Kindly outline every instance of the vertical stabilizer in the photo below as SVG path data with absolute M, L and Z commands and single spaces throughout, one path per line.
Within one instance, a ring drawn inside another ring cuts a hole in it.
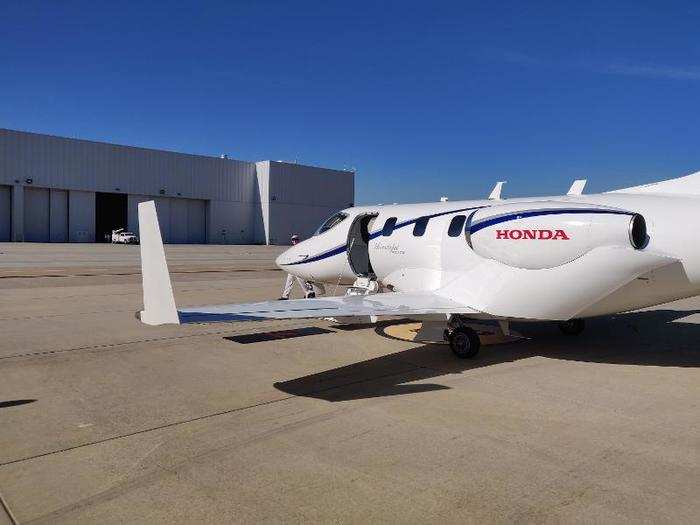
M 179 324 L 179 320 L 166 260 L 154 201 L 138 203 L 138 210 L 141 265 L 144 309 L 140 313 L 139 317 L 142 322 L 150 325 L 173 324 Z
M 570 188 L 567 193 L 567 195 L 572 196 L 577 196 L 582 195 L 584 189 L 586 185 L 587 181 L 586 179 L 581 179 L 577 180 L 574 180 Z
M 506 181 L 500 181 L 495 184 L 495 185 L 490 194 L 488 198 L 490 200 L 502 200 L 501 196 L 502 190 L 502 188 Z

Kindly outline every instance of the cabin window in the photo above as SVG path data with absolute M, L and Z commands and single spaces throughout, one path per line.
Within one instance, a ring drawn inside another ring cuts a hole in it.
M 397 222 L 397 218 L 395 217 L 391 217 L 386 220 L 386 221 L 382 230 L 383 237 L 384 236 L 390 236 L 393 232 Z
M 448 236 L 452 237 L 456 237 L 460 236 L 464 227 L 466 219 L 465 215 L 455 215 L 452 219 L 449 225 L 448 230 Z
M 415 225 L 413 231 L 413 235 L 417 237 L 423 236 L 426 230 L 429 221 L 429 217 L 421 217 L 415 221 Z
M 315 235 L 321 234 L 333 228 L 342 222 L 346 217 L 347 219 L 347 214 L 343 213 L 344 212 L 339 212 L 332 216 L 323 223 L 318 229 L 315 233 Z

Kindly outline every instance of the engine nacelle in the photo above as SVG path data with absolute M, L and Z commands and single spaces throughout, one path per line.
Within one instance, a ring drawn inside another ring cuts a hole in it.
M 510 266 L 529 269 L 539 269 L 555 267 L 569 262 L 600 246 L 631 246 L 636 249 L 642 249 L 647 243 L 646 223 L 641 215 L 625 210 L 595 205 L 554 201 L 541 201 L 493 206 L 478 210 L 470 216 L 467 226 L 467 239 L 474 252 L 483 257 L 496 260 Z

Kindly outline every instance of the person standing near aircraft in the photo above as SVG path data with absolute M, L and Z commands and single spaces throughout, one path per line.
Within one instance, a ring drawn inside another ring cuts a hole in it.
M 315 293 L 313 285 L 300 277 L 296 277 L 291 274 L 287 274 L 287 276 L 282 294 L 278 300 L 288 300 L 290 296 L 295 280 L 297 281 L 306 299 L 315 298 Z M 291 236 L 291 243 L 293 247 L 299 243 L 299 237 L 296 233 Z

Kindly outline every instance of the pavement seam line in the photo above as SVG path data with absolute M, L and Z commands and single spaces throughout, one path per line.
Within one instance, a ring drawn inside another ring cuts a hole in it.
M 240 335 L 243 330 L 219 330 L 215 331 L 181 335 L 142 339 L 113 343 L 106 343 L 86 346 L 52 350 L 40 350 L 33 352 L 4 356 L 0 356 L 0 360 L 39 357 L 85 350 L 86 351 L 113 348 L 143 343 L 167 341 L 173 341 L 205 336 L 229 334 L 234 335 Z M 291 329 L 298 328 L 296 325 L 301 323 L 297 322 L 285 326 Z
M 0 492 L 0 507 L 6 514 L 10 520 L 13 525 L 17 525 L 20 524 L 12 512 L 4 496 Z
M 74 450 L 147 433 L 154 431 L 166 429 L 219 416 L 235 413 L 273 404 L 291 399 L 329 391 L 362 383 L 369 382 L 405 373 L 406 369 L 395 373 L 384 374 L 370 378 L 365 379 L 313 390 L 307 393 L 299 395 L 291 395 L 276 399 L 236 408 L 196 417 L 136 431 L 129 433 L 77 445 L 5 462 L 0 463 L 0 468 L 14 464 Z M 422 368 L 412 365 L 416 371 Z
M 64 448 L 0 463 L 0 467 L 3 467 L 35 459 L 104 443 L 147 433 L 154 431 L 161 430 L 178 426 L 215 417 L 243 411 L 259 407 L 273 404 L 296 397 L 291 395 L 280 398 L 250 405 L 203 415 L 188 419 L 177 421 L 154 427 L 139 430 L 132 432 L 72 446 Z

